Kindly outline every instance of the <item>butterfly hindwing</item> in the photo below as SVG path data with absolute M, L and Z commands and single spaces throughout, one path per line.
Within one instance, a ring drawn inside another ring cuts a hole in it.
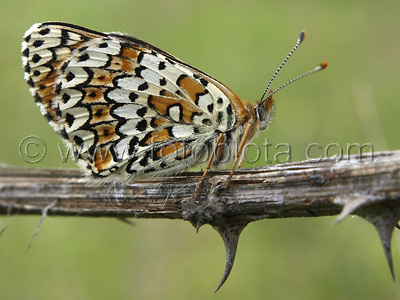
M 229 101 L 230 90 L 214 79 L 163 51 L 133 37 L 117 34 L 108 34 L 97 32 L 73 25 L 55 22 L 48 22 L 34 25 L 26 32 L 22 48 L 25 77 L 42 113 L 53 127 L 74 150 L 81 164 L 94 175 L 105 176 L 113 173 L 137 176 L 171 174 L 187 169 L 195 165 L 204 154 L 206 146 L 216 138 L 218 131 L 227 131 L 235 125 L 235 113 L 243 109 Z

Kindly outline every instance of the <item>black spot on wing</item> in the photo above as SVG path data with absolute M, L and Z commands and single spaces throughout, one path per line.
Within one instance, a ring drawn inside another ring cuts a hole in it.
M 93 114 L 97 117 L 101 117 L 103 114 L 103 109 L 99 109 Z
M 167 57 L 167 62 L 171 64 L 171 65 L 175 65 L 176 63 L 174 61 Z
M 143 83 L 138 86 L 138 90 L 141 91 L 147 90 L 149 87 L 149 86 L 147 82 L 145 82 Z
M 208 85 L 208 81 L 203 78 L 200 79 L 201 84 L 205 87 Z
M 58 103 L 54 109 L 55 113 L 58 117 L 62 117 L 62 113 L 60 109 L 59 105 Z
M 79 146 L 83 146 L 84 142 L 82 138 L 76 135 L 73 137 L 73 139 L 76 144 L 77 145 Z
M 80 53 L 88 49 L 88 46 L 85 46 L 78 49 L 78 50 Z
M 159 62 L 158 66 L 158 70 L 163 70 L 167 67 L 166 66 L 165 62 L 161 61 L 162 62 Z
M 41 59 L 42 57 L 40 55 L 36 54 L 34 54 L 32 58 L 32 60 L 34 63 L 38 63 Z
M 44 41 L 45 40 L 36 40 L 32 45 L 36 48 L 37 48 L 43 45 Z
M 65 93 L 64 93 L 61 98 L 62 98 L 63 103 L 65 104 L 70 100 L 71 96 L 69 94 Z
M 141 78 L 143 78 L 142 74 L 140 73 L 148 68 L 144 67 L 146 66 L 140 65 L 139 67 L 135 68 L 135 71 L 134 69 L 136 77 Z
M 76 75 L 71 72 L 69 72 L 65 78 L 66 78 L 67 82 L 73 81 L 72 80 L 76 77 L 74 76 Z
M 139 117 L 144 117 L 147 112 L 147 107 L 141 107 L 143 108 L 138 109 L 136 113 Z
M 36 103 L 42 103 L 42 100 L 40 96 L 36 93 L 34 97 Z M 50 100 L 49 107 L 51 106 L 51 102 Z
M 218 111 L 216 122 L 217 120 L 217 124 L 218 124 L 222 123 L 223 115 L 224 114 L 220 111 L 219 113 Z
M 132 92 L 129 94 L 129 98 L 132 102 L 136 102 L 134 101 L 139 97 L 136 93 Z
M 69 39 L 69 34 L 67 30 L 63 29 L 61 32 L 61 38 L 60 47 L 61 47 L 67 44 L 67 43 Z
M 86 53 L 82 54 L 80 57 L 79 55 L 78 61 L 81 62 L 86 61 L 90 58 L 88 54 L 89 53 Z
M 28 57 L 29 55 L 29 48 L 28 48 L 24 49 L 24 51 L 22 53 L 23 56 Z
M 142 131 L 142 132 L 146 130 L 147 128 L 147 122 L 144 118 L 143 120 L 139 121 L 136 126 L 136 128 L 138 131 Z
M 143 59 L 144 55 L 144 52 L 142 51 L 141 50 L 138 56 L 137 55 L 137 59 L 136 59 L 138 64 L 140 64 Z
M 137 148 L 137 144 L 139 143 L 139 140 L 137 136 L 134 136 L 129 142 L 128 154 L 131 155 L 135 152 Z
M 39 34 L 43 36 L 47 35 L 50 31 L 50 29 L 49 28 L 45 28 L 39 31 Z
M 68 113 L 66 113 L 65 118 L 66 121 L 69 127 L 71 127 L 73 124 L 75 120 L 75 118 L 72 114 Z
M 68 140 L 68 135 L 64 127 L 59 131 L 57 132 L 61 137 L 67 140 Z
M 33 78 L 29 78 L 27 81 L 27 83 L 30 87 L 34 87 L 34 83 L 32 79 Z
M 139 165 L 143 166 L 141 167 L 146 167 L 148 164 L 149 163 L 148 160 L 151 152 L 147 152 L 144 156 L 139 162 Z
M 206 118 L 202 120 L 202 122 L 203 124 L 208 126 L 212 126 L 212 121 L 208 118 Z
M 232 115 L 233 113 L 232 105 L 230 104 L 228 105 L 226 110 L 228 115 Z

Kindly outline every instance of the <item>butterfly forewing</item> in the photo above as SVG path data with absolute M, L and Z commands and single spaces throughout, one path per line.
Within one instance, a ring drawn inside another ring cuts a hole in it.
M 214 141 L 220 132 L 226 132 L 233 128 L 244 111 L 243 105 L 234 93 L 214 79 L 157 48 L 135 38 L 118 34 L 107 34 L 93 31 L 73 25 L 53 22 L 34 24 L 26 33 L 22 47 L 25 77 L 40 108 L 42 113 L 53 127 L 74 150 L 79 162 L 94 175 L 106 176 L 112 173 L 129 176 L 154 176 L 181 172 L 195 165 Z

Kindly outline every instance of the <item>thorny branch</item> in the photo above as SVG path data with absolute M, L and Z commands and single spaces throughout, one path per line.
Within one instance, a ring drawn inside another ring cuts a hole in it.
M 376 226 L 380 234 L 391 269 L 390 240 L 392 230 L 400 218 L 400 151 L 393 151 L 345 157 L 339 160 L 335 157 L 249 169 L 236 170 L 228 189 L 224 189 L 224 184 L 229 174 L 227 171 L 211 172 L 200 190 L 198 197 L 194 200 L 193 195 L 202 173 L 188 173 L 174 177 L 156 178 L 126 183 L 115 182 L 94 186 L 76 170 L 35 169 L 0 167 L 0 214 L 43 214 L 44 208 L 47 215 L 70 215 L 126 218 L 130 217 L 145 218 L 163 218 L 182 219 L 190 221 L 197 229 L 204 224 L 210 224 L 221 234 L 227 249 L 227 264 L 224 276 L 219 288 L 226 279 L 232 267 L 240 232 L 249 222 L 266 218 L 311 217 L 340 214 L 337 220 L 341 222 L 348 214 L 358 214 L 370 221 Z

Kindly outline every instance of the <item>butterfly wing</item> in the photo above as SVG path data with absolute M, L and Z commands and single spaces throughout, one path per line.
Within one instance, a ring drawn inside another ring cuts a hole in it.
M 30 90 L 46 119 L 55 130 L 72 148 L 81 165 L 91 173 L 98 176 L 107 176 L 112 173 L 120 175 L 143 177 L 149 175 L 153 176 L 178 173 L 196 165 L 215 139 L 219 132 L 226 132 L 233 128 L 244 111 L 243 105 L 234 93 L 214 79 L 163 51 L 140 40 L 126 35 L 101 33 L 70 24 L 54 22 L 34 24 L 25 34 L 22 46 L 23 63 L 25 70 L 25 78 L 30 86 Z

